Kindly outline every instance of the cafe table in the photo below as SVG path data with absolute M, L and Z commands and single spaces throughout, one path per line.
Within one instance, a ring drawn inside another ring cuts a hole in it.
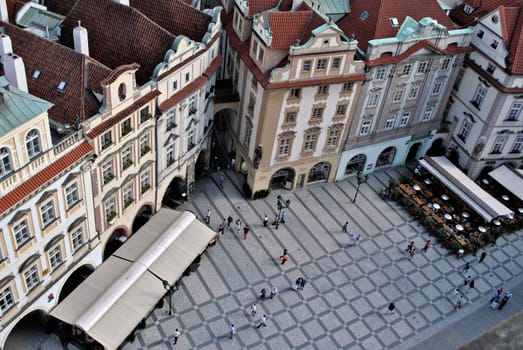
M 486 232 L 486 228 L 482 226 L 479 226 L 478 229 L 480 232 L 485 233 Z

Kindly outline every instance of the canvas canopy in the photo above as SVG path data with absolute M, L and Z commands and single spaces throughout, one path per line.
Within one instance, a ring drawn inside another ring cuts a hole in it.
M 498 168 L 490 172 L 489 175 L 491 177 L 513 194 L 523 201 L 523 174 L 519 171 L 510 167 L 503 165 Z

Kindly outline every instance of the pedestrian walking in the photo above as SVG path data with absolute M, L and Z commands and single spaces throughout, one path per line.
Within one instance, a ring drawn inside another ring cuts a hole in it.
M 225 178 L 224 175 L 220 175 L 219 178 L 219 183 L 221 188 L 223 189 L 224 187 L 224 182 Z
M 281 261 L 281 265 L 284 265 L 288 260 L 289 259 L 287 254 L 283 254 L 285 255 L 280 256 Z
M 475 283 L 474 279 L 471 279 L 468 285 L 468 290 L 467 292 L 474 288 L 475 287 Z
M 287 255 L 288 253 L 288 252 L 287 248 L 284 248 L 283 251 L 282 255 Z
M 241 230 L 241 220 L 239 219 L 237 219 L 236 224 L 236 231 L 238 235 L 240 234 Z
M 347 244 L 351 245 L 355 245 L 357 242 L 356 236 L 352 233 L 350 233 L 349 236 L 349 243 Z
M 425 253 L 426 253 L 428 249 L 430 246 L 431 241 L 429 240 L 428 239 L 425 243 L 424 247 L 422 248 Z
M 459 296 L 455 304 L 454 305 L 454 309 L 458 309 L 461 308 L 463 301 L 463 295 L 459 295 Z
M 265 214 L 264 213 L 263 226 L 266 227 L 267 227 L 269 219 L 267 215 Z
M 251 307 L 251 316 L 254 317 L 255 317 L 255 316 L 257 312 L 257 305 L 255 302 Z
M 455 296 L 458 297 L 460 297 L 458 296 L 462 294 L 461 293 L 459 289 L 457 288 L 456 287 L 453 291 Z
M 482 263 L 486 257 L 487 255 L 488 254 L 484 251 L 485 252 L 482 252 L 480 256 L 479 263 Z
M 473 278 L 469 275 L 470 276 L 466 276 L 464 280 L 464 286 L 466 286 L 472 279 Z
M 491 303 L 497 298 L 499 298 L 500 292 L 499 294 L 499 289 L 496 289 L 493 294 L 492 298 L 490 299 L 490 303 Z
M 512 293 L 508 291 L 507 291 L 504 296 L 501 300 L 498 309 L 501 310 L 512 296 Z
M 410 253 L 414 246 L 414 242 L 412 240 L 407 246 L 406 250 L 405 251 L 409 253 Z
M 227 219 L 227 229 L 230 230 L 231 230 L 231 225 L 233 221 L 233 219 L 231 215 L 229 215 Z
M 349 227 L 348 221 L 346 222 L 342 225 L 342 231 L 343 233 L 347 233 L 348 231 L 348 225 Z
M 272 299 L 273 299 L 274 295 L 275 297 L 278 291 L 276 287 L 272 287 L 271 290 L 269 298 Z
M 206 216 L 206 220 L 207 224 L 210 224 L 211 212 L 210 208 L 209 210 L 208 208 L 207 211 L 205 218 Z
M 276 215 L 274 220 L 272 224 L 272 225 L 276 225 L 280 223 L 280 217 L 277 215 Z
M 500 301 L 500 297 L 498 296 L 496 297 L 491 300 L 490 307 L 492 309 L 497 309 L 499 305 Z
M 470 263 L 468 262 L 467 261 L 462 271 L 464 272 L 468 272 L 470 268 Z
M 287 214 L 284 210 L 281 214 L 281 223 L 284 224 L 285 224 L 287 218 Z
M 412 258 L 416 251 L 416 249 L 414 245 L 409 252 L 410 258 Z
M 249 225 L 245 225 L 243 231 L 244 229 L 244 240 L 246 240 L 250 229 Z
M 224 233 L 224 229 L 225 229 L 223 224 L 220 224 L 218 229 L 218 233 L 223 235 Z
M 230 325 L 229 334 L 229 339 L 233 339 L 234 336 L 236 332 L 235 329 L 234 324 L 232 324 Z
M 173 344 L 177 344 L 178 339 L 181 334 L 181 333 L 178 329 L 177 327 L 173 335 L 174 337 L 174 339 Z
M 260 299 L 264 299 L 266 298 L 267 290 L 264 288 L 262 288 L 260 292 Z
M 395 305 L 394 302 L 390 302 L 388 306 L 389 313 L 393 314 L 391 313 L 393 313 L 395 309 Z
M 257 328 L 260 328 L 261 326 L 266 327 L 266 315 L 264 315 L 266 314 L 262 315 L 259 321 L 259 325 L 258 323 Z

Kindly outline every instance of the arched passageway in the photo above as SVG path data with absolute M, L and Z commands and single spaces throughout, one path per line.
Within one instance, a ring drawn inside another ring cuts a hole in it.
M 395 157 L 396 152 L 396 148 L 394 147 L 388 147 L 381 152 L 377 160 L 376 167 L 383 167 L 392 165 Z
M 308 183 L 320 182 L 324 182 L 327 181 L 330 173 L 330 169 L 331 167 L 329 163 L 325 162 L 320 162 L 322 163 L 318 163 L 311 168 L 309 172 L 308 179 Z
M 363 171 L 366 161 L 366 155 L 362 154 L 358 154 L 350 159 L 345 169 L 345 175 L 350 175 L 355 174 L 359 171 Z
M 271 183 L 270 185 L 271 189 L 279 189 L 283 188 L 288 189 L 292 189 L 293 187 L 295 177 L 295 173 L 294 169 L 290 168 L 284 168 L 279 170 L 274 173 L 271 179 Z
M 109 239 L 106 244 L 103 255 L 103 259 L 104 261 L 109 257 L 127 240 L 127 236 L 124 230 L 122 229 L 118 229 L 114 231 Z

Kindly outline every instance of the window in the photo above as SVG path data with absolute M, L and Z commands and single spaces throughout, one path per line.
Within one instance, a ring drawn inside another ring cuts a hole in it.
M 41 153 L 41 150 L 39 134 L 38 130 L 34 129 L 33 129 L 27 134 L 26 139 L 26 147 L 28 154 L 29 158 L 32 159 L 36 156 Z
M 28 226 L 28 221 L 25 219 L 13 226 L 13 231 L 15 238 L 17 248 L 18 248 L 28 241 L 29 241 L 31 237 L 30 234 Z
M 283 138 L 285 139 L 281 139 L 279 145 L 279 150 L 278 152 L 279 156 L 285 156 L 289 154 L 290 146 L 291 142 L 290 138 Z
M 418 74 L 422 74 L 426 72 L 428 67 L 428 62 L 420 62 L 418 65 L 417 72 Z
M 57 88 L 58 92 L 63 93 L 64 93 L 68 83 L 66 80 L 61 80 L 58 85 Z M 122 98 L 125 98 L 125 94 L 124 97 Z
M 403 89 L 399 89 L 401 90 L 396 90 L 394 94 L 393 100 L 394 102 L 398 102 L 402 100 L 403 95 L 404 91 Z
M 253 39 L 252 44 L 252 52 L 255 57 L 258 50 L 258 43 L 257 41 Z
M 132 152 L 132 148 L 133 147 L 129 146 L 122 151 L 121 155 L 121 159 L 122 169 L 124 170 L 128 168 L 133 164 Z
M 364 121 L 361 126 L 360 130 L 360 134 L 363 135 L 367 135 L 369 133 L 371 124 L 371 121 Z
M 339 134 L 339 130 L 330 130 L 328 137 L 327 145 L 332 147 L 337 146 Z
M 55 214 L 55 210 L 53 201 L 50 201 L 45 204 L 41 206 L 40 210 L 43 227 L 46 227 L 53 222 L 56 218 Z
M 427 107 L 425 110 L 423 115 L 421 121 L 427 121 L 431 119 L 432 118 L 433 108 L 434 107 Z
M 385 78 L 386 68 L 380 68 L 376 70 L 375 77 L 376 80 L 383 80 Z
M 301 89 L 297 88 L 293 89 L 291 89 L 290 92 L 290 98 L 300 98 L 301 94 Z
M 486 95 L 487 89 L 482 86 L 478 86 L 475 93 L 472 101 L 471 102 L 473 105 L 479 109 Z
M 338 69 L 340 68 L 340 64 L 341 60 L 339 57 L 335 57 L 337 58 L 333 58 L 332 67 L 334 69 Z
M 68 209 L 72 208 L 75 204 L 79 202 L 79 196 L 78 185 L 75 181 L 71 186 L 65 188 L 66 203 Z
M 311 119 L 321 119 L 323 114 L 324 109 L 322 108 L 314 108 L 312 114 Z
M 488 62 L 487 71 L 488 73 L 492 74 L 494 73 L 496 68 L 493 64 L 489 63 Z
M 352 90 L 353 86 L 353 82 L 345 82 L 343 85 L 342 91 L 345 92 L 353 91 Z
M 389 117 L 386 121 L 385 126 L 385 130 L 388 130 L 393 128 L 394 127 L 395 117 L 396 116 L 393 116 Z
M 37 285 L 39 284 L 39 276 L 38 269 L 36 265 L 34 265 L 24 272 L 24 278 L 28 291 L 32 289 Z
M 514 102 L 511 107 L 505 119 L 506 120 L 510 121 L 514 121 L 518 120 L 521 110 L 523 106 L 523 103 L 519 102 Z
M 523 136 L 518 136 L 515 140 L 513 145 L 512 146 L 511 153 L 521 153 L 523 148 Z
M 329 87 L 328 85 L 320 85 L 317 90 L 317 94 L 320 95 L 324 95 L 328 93 Z
M 122 137 L 128 134 L 132 131 L 131 120 L 132 119 L 128 118 L 122 122 L 121 125 L 121 133 Z
M 442 70 L 447 70 L 449 67 L 451 62 L 451 58 L 448 57 L 444 59 L 441 67 Z
M 369 96 L 368 103 L 368 107 L 373 107 L 377 106 L 378 101 L 380 96 L 379 93 L 377 93 Z
M 453 89 L 458 90 L 464 75 L 464 69 L 459 69 L 459 70 L 457 74 L 455 82 L 453 86 Z
M 400 120 L 399 126 L 402 127 L 404 127 L 408 125 L 410 117 L 410 112 L 404 112 Z
M 303 61 L 303 71 L 305 72 L 309 72 L 311 68 L 311 62 L 310 60 L 307 60 Z
M 126 98 L 126 85 L 123 83 L 121 83 L 118 88 L 118 96 L 121 102 L 122 101 Z
M 41 70 L 38 68 L 36 68 L 33 72 L 32 76 L 32 80 L 36 80 L 40 77 L 41 73 Z
M 408 98 L 409 99 L 415 99 L 417 96 L 419 91 L 419 87 L 415 86 L 417 87 L 411 87 L 409 91 Z
M 291 112 L 287 112 L 284 119 L 284 123 L 295 123 L 296 121 L 296 112 L 292 111 Z
M 264 50 L 261 46 L 258 51 L 258 60 L 261 62 L 263 62 L 264 56 Z
M 116 210 L 116 205 L 114 197 L 106 202 L 105 203 L 105 213 L 107 221 L 109 221 L 113 220 L 116 216 L 117 215 Z
M 502 153 L 502 151 L 506 142 L 507 138 L 507 136 L 497 136 L 493 145 L 491 152 L 493 154 L 498 154 Z
M 327 60 L 325 59 L 318 59 L 316 69 L 319 70 L 324 70 L 326 68 Z
M 110 161 L 103 164 L 102 168 L 102 172 L 103 182 L 105 184 L 109 183 L 111 180 L 115 178 L 115 175 L 113 169 L 113 163 L 114 162 Z
M 149 106 L 146 107 L 140 110 L 140 124 L 144 123 L 145 122 L 151 118 L 152 118 L 152 116 L 149 109 Z
M 336 115 L 339 116 L 344 116 L 346 114 L 347 106 L 346 104 L 341 104 L 343 105 L 338 105 L 336 111 Z
M 437 95 L 441 92 L 443 84 L 442 82 L 438 82 L 434 84 L 431 94 L 433 95 Z
M 467 138 L 470 133 L 472 126 L 472 124 L 465 120 L 464 122 L 463 120 L 463 124 L 459 133 L 458 136 L 463 142 L 466 142 Z
M 463 12 L 468 15 L 470 15 L 474 10 L 474 8 L 473 7 L 469 5 L 465 5 L 463 9 Z
M 304 151 L 307 152 L 314 151 L 314 150 L 316 146 L 316 134 L 307 134 L 305 140 L 304 147 Z
M 11 172 L 12 170 L 12 166 L 10 152 L 7 147 L 4 147 L 0 149 L 0 176 L 4 176 Z
M 151 149 L 150 140 L 149 135 L 146 135 L 140 138 L 140 152 L 142 156 L 149 152 Z
M 8 286 L 0 292 L 0 312 L 5 313 L 10 307 L 14 305 L 14 300 L 12 290 L 10 286 Z
M 406 76 L 410 74 L 412 67 L 412 65 L 410 64 L 408 64 L 404 66 L 403 67 L 401 75 L 403 76 Z
M 71 235 L 71 239 L 73 247 L 73 249 L 75 252 L 82 247 L 84 243 L 83 230 L 82 228 L 78 228 L 78 229 L 74 231 Z
M 477 34 L 475 35 L 479 38 L 482 39 L 484 35 L 484 31 L 482 30 L 478 30 Z
M 62 246 L 58 245 L 50 251 L 49 252 L 49 260 L 51 268 L 51 270 L 54 270 L 62 264 L 63 260 L 62 252 L 61 247 Z
M 248 147 L 250 144 L 252 132 L 252 127 L 248 126 L 247 127 L 245 131 L 244 140 L 244 144 Z
M 175 159 L 175 148 L 174 144 L 171 144 L 166 147 L 166 160 L 167 166 L 169 166 L 174 163 Z
M 194 129 L 192 129 L 188 131 L 187 142 L 188 140 L 188 149 L 192 149 L 195 145 L 195 136 Z
M 173 80 L 172 88 L 173 86 L 173 91 L 176 91 L 178 88 L 178 82 L 176 79 L 174 82 Z
M 102 150 L 103 150 L 109 147 L 112 143 L 112 135 L 110 130 L 109 132 L 107 132 L 101 136 L 101 144 Z
M 142 194 L 148 191 L 151 187 L 150 177 L 150 173 L 149 170 L 145 171 L 146 172 L 141 173 L 140 178 L 141 190 Z
M 185 78 L 186 82 L 189 82 L 191 78 L 190 72 L 188 72 L 185 74 Z
M 491 45 L 490 45 L 493 49 L 497 49 L 498 45 L 499 44 L 497 40 L 493 39 Z

